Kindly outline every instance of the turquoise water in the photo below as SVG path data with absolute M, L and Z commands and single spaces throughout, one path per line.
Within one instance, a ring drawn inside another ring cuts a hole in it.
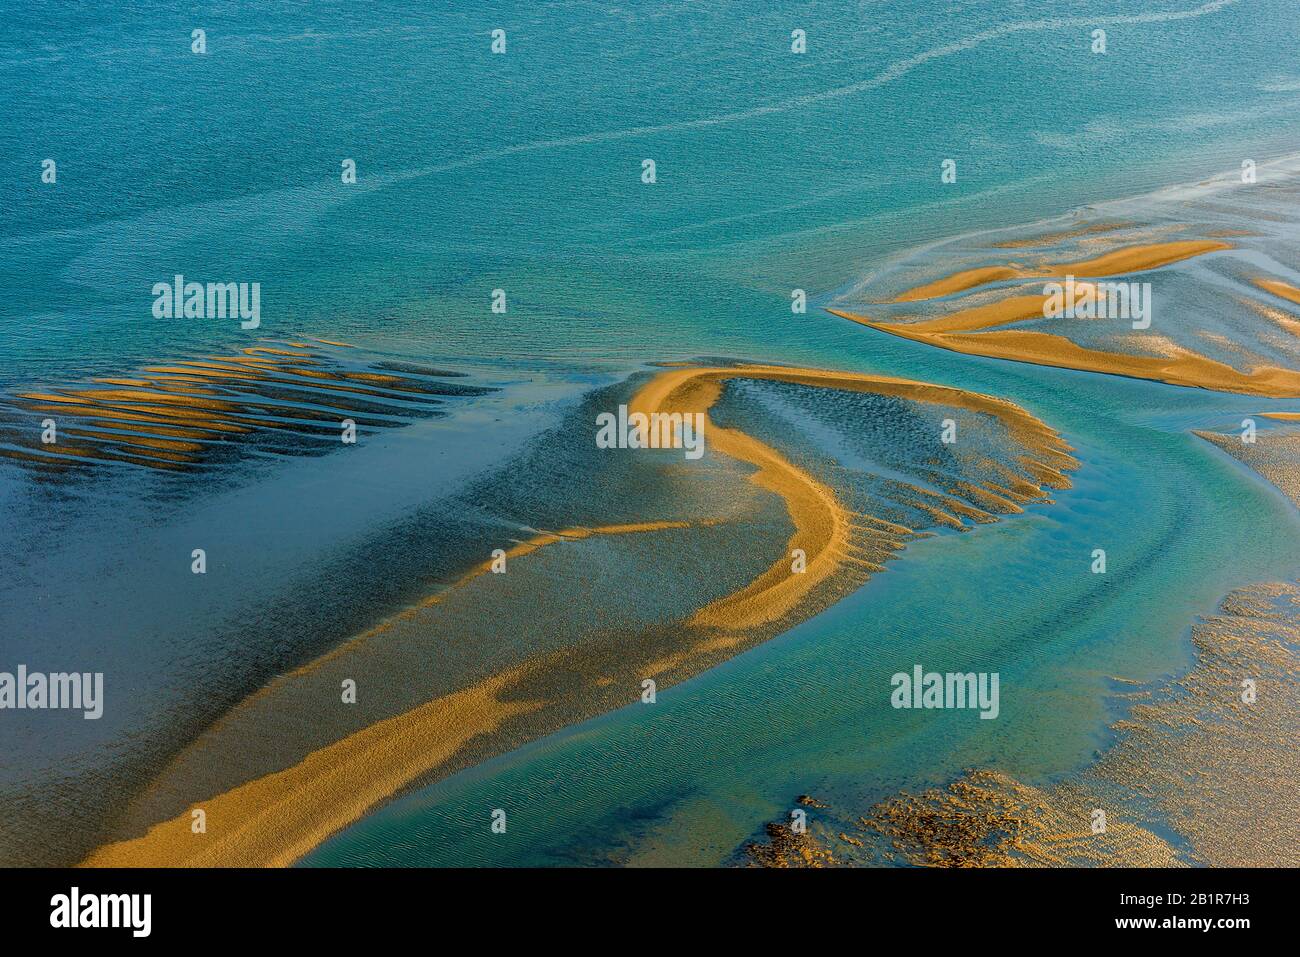
M 479 467 L 522 446 L 581 393 L 655 361 L 718 355 L 898 374 L 1010 397 L 1062 431 L 1084 462 L 1072 489 L 1011 522 L 918 543 L 855 595 L 792 632 L 662 695 L 655 708 L 632 707 L 546 739 L 397 801 L 325 844 L 309 863 L 720 862 L 804 791 L 862 801 L 990 762 L 1031 780 L 1065 772 L 1104 745 L 1113 675 L 1150 680 L 1187 664 L 1186 626 L 1236 584 L 1297 573 L 1295 509 L 1256 478 L 1186 431 L 1259 410 L 1259 401 L 929 351 L 831 318 L 818 308 L 894 253 L 961 232 L 1026 222 L 1289 154 L 1300 122 L 1299 21 L 1282 0 L 1163 3 L 972 3 L 808 4 L 777 14 L 765 4 L 474 4 L 450 10 L 420 2 L 294 6 L 6 3 L 0 13 L 0 168 L 9 187 L 0 225 L 0 389 L 72 382 L 165 360 L 245 347 L 257 336 L 338 338 L 386 355 L 438 360 L 505 387 L 500 397 L 393 437 L 323 481 L 320 463 L 258 463 L 178 504 L 131 475 L 51 506 L 2 468 L 4 631 L 16 653 L 98 656 L 131 673 L 131 702 L 98 728 L 69 727 L 55 750 L 95 780 L 107 764 L 123 788 L 247 691 L 417 593 L 438 562 L 413 555 L 404 573 L 331 598 L 411 509 L 427 508 Z M 1014 688 L 997 723 L 962 714 L 933 725 L 870 705 L 890 673 L 919 661 L 944 671 L 994 661 Z M 152 319 L 152 285 L 179 272 L 193 279 L 262 283 L 262 329 L 245 333 L 234 321 Z M 217 533 L 244 576 L 189 604 L 155 557 Z M 40 737 L 22 735 L 3 782 L 59 777 Z M 492 836 L 483 822 L 492 807 L 510 808 L 509 836 Z M 1112 572 L 1088 573 L 1092 548 L 1108 548 Z M 790 289 L 809 291 L 808 313 L 790 314 Z M 1108 54 L 1091 55 L 1089 32 L 1107 28 Z M 808 54 L 789 53 L 793 28 L 808 31 Z M 507 54 L 489 53 L 493 28 L 507 30 Z M 207 30 L 207 55 L 190 53 L 192 29 Z M 940 184 L 943 159 L 958 161 L 958 183 Z M 340 183 L 340 162 L 356 159 L 358 183 Z M 57 160 L 57 184 L 39 181 L 44 158 Z M 507 314 L 489 310 L 494 288 L 507 290 Z M 656 160 L 657 183 L 640 182 L 644 158 Z
M 436 9 L 424 3 L 322 4 L 255 9 L 238 4 L 8 4 L 0 37 L 1 166 L 11 189 L 0 232 L 4 380 L 24 381 L 104 368 L 246 341 L 230 323 L 152 320 L 151 284 L 174 275 L 263 283 L 263 335 L 321 335 L 451 355 L 550 357 L 617 363 L 716 352 L 833 363 L 842 353 L 817 313 L 791 318 L 789 289 L 829 294 L 887 251 L 979 226 L 1004 225 L 1266 159 L 1292 147 L 1299 91 L 1291 54 L 1300 32 L 1289 2 L 1243 2 L 1197 17 L 1134 24 L 1115 21 L 1197 9 L 1197 3 L 966 3 L 940 17 L 929 4 L 807 4 L 788 14 L 757 4 L 663 4 L 648 12 L 578 2 Z M 1108 24 L 1108 54 L 1088 53 L 1091 22 Z M 790 54 L 789 33 L 803 23 L 810 52 Z M 492 288 L 510 294 L 507 317 L 488 311 Z M 491 28 L 507 29 L 507 54 L 489 54 Z M 939 185 L 942 159 L 958 161 L 958 183 Z M 190 54 L 190 31 L 207 30 L 208 54 Z M 59 162 L 56 186 L 39 182 L 42 159 Z M 357 160 L 358 183 L 340 183 L 342 159 Z M 658 183 L 640 183 L 642 159 L 656 159 Z

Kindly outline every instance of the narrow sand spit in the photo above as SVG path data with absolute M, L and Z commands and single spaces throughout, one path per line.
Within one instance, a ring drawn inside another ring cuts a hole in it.
M 1016 361 L 1045 366 L 1111 374 L 1189 387 L 1275 398 L 1300 397 L 1300 372 L 1274 366 L 1259 366 L 1247 372 L 1187 350 L 1171 356 L 1140 356 L 1085 348 L 1064 337 L 1044 332 L 1000 329 L 977 333 L 951 331 L 969 322 L 974 329 L 1042 315 L 1040 308 L 1030 315 L 1026 301 L 1040 297 L 1016 297 L 1010 300 L 948 316 L 934 321 L 908 324 L 879 322 L 857 314 L 831 309 L 832 314 L 889 334 L 960 353 Z

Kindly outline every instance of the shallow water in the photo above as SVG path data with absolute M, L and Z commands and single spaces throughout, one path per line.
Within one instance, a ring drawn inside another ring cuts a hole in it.
M 990 762 L 1030 781 L 1075 768 L 1105 741 L 1112 676 L 1148 680 L 1187 664 L 1186 628 L 1234 586 L 1300 571 L 1295 510 L 1276 491 L 1188 430 L 1230 428 L 1244 415 L 1285 404 L 944 353 L 851 325 L 820 310 L 920 245 L 974 230 L 1012 226 L 1274 159 L 1295 148 L 1300 76 L 1288 69 L 1300 32 L 1289 3 L 1245 4 L 1158 3 L 970 4 L 956 21 L 920 4 L 807 7 L 810 54 L 788 53 L 793 20 L 760 4 L 658 6 L 653 13 L 579 3 L 450 11 L 388 3 L 382 16 L 346 3 L 261 11 L 162 5 L 59 9 L 60 39 L 48 33 L 54 5 L 26 4 L 0 26 L 0 164 L 16 187 L 0 224 L 0 386 L 7 395 L 300 336 L 353 342 L 370 354 L 459 370 L 502 390 L 320 459 L 257 458 L 175 481 L 124 467 L 90 482 L 48 488 L 0 463 L 0 632 L 6 661 L 114 674 L 103 722 L 15 723 L 0 746 L 4 803 L 43 827 L 75 812 L 83 830 L 61 854 L 83 848 L 106 814 L 234 702 L 451 578 L 488 537 L 527 532 L 459 493 L 543 436 L 588 394 L 651 362 L 719 355 L 905 376 L 1009 398 L 1058 429 L 1079 452 L 1074 487 L 1001 523 L 912 543 L 888 571 L 810 622 L 660 696 L 527 746 L 397 801 L 325 844 L 307 863 L 722 862 L 799 793 L 882 795 Z M 1008 687 L 999 722 L 964 713 L 931 722 L 877 707 L 889 675 L 919 662 L 937 669 L 1001 670 Z M 153 320 L 150 287 L 174 276 L 263 283 L 263 327 L 250 333 L 225 320 Z M 514 480 L 551 501 L 573 496 L 572 476 L 530 473 Z M 200 543 L 214 556 L 199 592 L 187 556 Z M 491 836 L 485 821 L 492 807 L 510 808 L 509 836 Z M 1111 52 L 1087 54 L 1091 23 L 1106 22 Z M 510 53 L 491 57 L 487 33 L 507 27 Z M 31 842 L 0 849 L 4 860 L 39 860 Z M 206 58 L 188 52 L 193 27 L 209 31 Z M 43 157 L 59 160 L 58 185 L 38 181 Z M 1109 551 L 1108 575 L 1088 572 L 1094 547 Z M 939 162 L 957 158 L 958 183 L 940 185 Z M 358 184 L 338 182 L 344 157 L 358 160 Z M 809 291 L 807 314 L 789 312 L 794 287 Z M 643 158 L 657 160 L 658 183 L 639 182 Z M 492 289 L 508 291 L 506 315 L 489 311 Z
M 1282 496 L 1182 429 L 1236 399 L 1080 374 L 1078 387 L 1065 392 L 1049 370 L 1015 369 L 989 390 L 1014 397 L 1059 426 L 1084 462 L 1069 490 L 1053 493 L 1055 503 L 987 527 L 910 544 L 899 560 L 849 598 L 795 630 L 661 695 L 654 707 L 637 704 L 532 745 L 394 803 L 338 836 L 305 860 L 310 864 L 721 863 L 804 793 L 864 806 L 901 788 L 945 782 L 968 766 L 995 766 L 1025 781 L 1047 780 L 1087 761 L 1105 742 L 1116 678 L 1148 682 L 1189 665 L 1188 626 L 1235 586 L 1300 573 L 1296 511 Z M 999 671 L 1003 685 L 1001 719 L 981 722 L 973 711 L 934 715 L 883 708 L 890 675 L 919 663 L 935 671 Z M 1182 426 L 1144 422 L 1153 406 L 1178 403 Z M 508 834 L 492 834 L 488 814 L 498 806 L 508 809 Z M 1106 547 L 1108 573 L 1091 574 L 1091 552 Z

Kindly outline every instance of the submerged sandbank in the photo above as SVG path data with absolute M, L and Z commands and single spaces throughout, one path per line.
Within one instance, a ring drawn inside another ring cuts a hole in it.
M 375 356 L 341 354 L 343 343 L 317 340 L 329 349 L 285 342 L 244 348 L 238 352 L 145 367 L 134 375 L 21 391 L 0 398 L 0 456 L 23 464 L 42 476 L 61 475 L 111 465 L 137 466 L 167 472 L 192 472 L 256 454 L 313 455 L 339 447 L 344 421 L 360 435 L 407 424 L 414 419 L 443 415 L 447 400 L 488 394 L 493 388 L 460 383 L 461 373 L 409 364 L 396 368 Z M 48 420 L 56 423 L 55 441 L 47 443 L 30 423 Z
M 1223 433 L 1206 430 L 1194 430 L 1194 434 L 1207 441 L 1254 470 L 1280 490 L 1300 509 L 1300 427 L 1286 426 L 1261 430 L 1248 441 L 1243 441 L 1240 432 Z M 1300 413 L 1266 412 L 1258 416 L 1288 423 L 1300 421 Z
M 866 809 L 840 808 L 808 811 L 809 831 L 796 836 L 784 822 L 768 825 L 769 840 L 746 848 L 748 861 L 767 866 L 825 866 L 899 863 L 933 867 L 1178 866 L 1297 866 L 1300 862 L 1300 755 L 1292 745 L 1300 729 L 1300 583 L 1273 583 L 1248 586 L 1226 596 L 1218 614 L 1192 626 L 1197 662 L 1187 673 L 1161 685 L 1128 694 L 1128 716 L 1111 727 L 1117 739 L 1094 763 L 1052 784 L 1030 785 L 993 768 L 974 769 L 943 787 L 916 794 L 900 794 Z M 1252 679 L 1254 695 L 1244 694 L 1242 677 Z M 1104 812 L 1104 829 L 1097 830 L 1098 811 Z

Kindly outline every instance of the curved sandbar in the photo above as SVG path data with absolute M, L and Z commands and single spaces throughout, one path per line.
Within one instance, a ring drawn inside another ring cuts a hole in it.
M 698 611 L 693 622 L 739 630 L 783 618 L 808 593 L 835 573 L 847 554 L 852 516 L 838 501 L 833 491 L 770 447 L 739 431 L 721 428 L 710 421 L 707 434 L 710 448 L 758 468 L 751 480 L 783 497 L 795 527 L 785 555 L 747 587 Z M 1024 445 L 1046 461 L 1021 460 L 1039 484 L 1062 489 L 1070 484 L 1062 472 L 1077 465 L 1054 432 L 1015 404 L 992 397 L 901 378 L 774 366 L 747 365 L 738 367 L 686 368 L 663 372 L 641 388 L 628 408 L 633 412 L 707 412 L 721 394 L 722 383 L 731 378 L 749 378 L 888 395 L 931 404 L 943 404 L 997 416 Z M 801 548 L 808 558 L 805 574 L 790 574 L 789 552 Z M 1018 491 L 1022 501 L 1041 494 L 1041 488 Z M 910 533 L 910 529 L 896 527 L 883 529 L 887 533 Z
M 282 769 L 190 803 L 185 811 L 151 826 L 142 836 L 105 845 L 84 859 L 84 866 L 280 866 L 290 864 L 324 840 L 402 790 L 465 766 L 467 753 L 478 761 L 589 715 L 595 690 L 609 687 L 609 662 L 586 660 L 568 649 L 534 656 L 495 675 L 344 736 Z M 859 582 L 881 565 L 862 559 L 900 548 L 912 529 L 847 510 L 832 489 L 774 449 L 741 431 L 711 425 L 705 437 L 712 450 L 755 466 L 751 480 L 783 498 L 795 529 L 788 546 L 806 550 L 807 571 L 793 575 L 787 553 L 745 587 L 697 610 L 685 622 L 667 629 L 672 643 L 645 641 L 616 647 L 618 666 L 634 675 L 680 680 L 776 633 L 825 605 L 825 591 L 816 600 L 811 592 L 833 579 Z M 709 411 L 729 378 L 751 378 L 892 396 L 995 416 L 1024 449 L 1016 461 L 1023 475 L 1005 467 L 997 473 L 1006 485 L 964 483 L 964 491 L 1005 512 L 1044 495 L 1043 487 L 1068 487 L 1064 472 L 1078 465 L 1055 431 L 1010 401 L 898 378 L 771 366 L 667 368 L 644 385 L 629 403 L 633 412 Z M 312 674 L 401 619 L 444 600 L 447 588 L 248 697 L 172 762 L 202 762 L 215 741 L 239 740 L 241 725 L 268 696 Z M 596 534 L 613 535 L 689 526 L 682 522 L 649 522 L 542 534 L 516 546 L 510 554 L 522 556 L 555 542 Z M 165 769 L 145 793 L 177 793 L 178 776 Z M 451 589 L 486 574 L 489 562 L 470 569 Z M 205 811 L 207 832 L 194 834 L 192 810 Z M 865 533 L 872 537 L 875 552 L 856 543 Z M 606 707 L 626 702 L 614 696 Z

